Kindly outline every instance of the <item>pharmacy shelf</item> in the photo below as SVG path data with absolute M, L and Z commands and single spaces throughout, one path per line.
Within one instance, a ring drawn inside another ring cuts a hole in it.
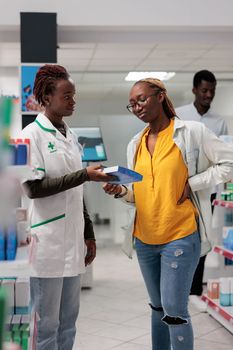
M 233 334 L 233 306 L 225 307 L 221 306 L 218 299 L 211 299 L 206 295 L 204 295 L 200 298 L 207 304 L 207 312 L 213 317 L 226 328 L 230 332 Z
M 30 263 L 29 262 L 29 248 L 27 247 L 18 247 L 17 252 L 16 259 L 12 261 L 0 261 L 0 277 L 7 277 L 5 278 L 12 277 L 30 277 L 32 271 L 32 267 Z
M 227 249 L 221 246 L 214 246 L 213 250 L 215 250 L 213 251 L 231 260 L 233 260 L 233 251 Z
M 233 334 L 233 306 L 231 306 L 225 307 L 221 305 L 220 304 L 218 299 L 212 299 L 207 296 L 208 295 L 204 295 L 203 294 L 202 299 L 207 305 L 207 312 L 220 323 L 230 332 Z M 214 252 L 219 254 L 231 260 L 233 260 L 233 251 L 228 250 L 221 246 L 220 246 L 215 245 L 213 249 Z M 217 199 L 213 201 L 213 205 L 218 206 L 220 206 L 226 208 L 232 208 L 233 210 L 233 201 L 226 201 Z
M 224 207 L 227 208 L 233 208 L 233 201 L 227 201 L 215 199 L 213 202 L 213 205 L 218 206 Z

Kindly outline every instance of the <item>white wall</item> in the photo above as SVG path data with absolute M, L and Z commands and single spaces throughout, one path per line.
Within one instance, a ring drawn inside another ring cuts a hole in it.
M 214 101 L 213 102 L 213 108 L 214 110 L 225 118 L 227 122 L 229 130 L 229 134 L 233 134 L 233 82 L 226 84 L 219 84 Z

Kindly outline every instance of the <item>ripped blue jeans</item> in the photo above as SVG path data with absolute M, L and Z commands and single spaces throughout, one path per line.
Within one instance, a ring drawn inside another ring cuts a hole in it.
M 152 245 L 146 244 L 136 238 L 135 241 L 135 246 L 140 267 L 146 286 L 149 295 L 152 312 L 151 322 L 152 332 L 152 350 L 193 350 L 193 333 L 191 321 L 188 309 L 188 299 L 194 273 L 200 257 L 200 242 L 199 233 L 196 232 L 188 236 L 162 245 Z

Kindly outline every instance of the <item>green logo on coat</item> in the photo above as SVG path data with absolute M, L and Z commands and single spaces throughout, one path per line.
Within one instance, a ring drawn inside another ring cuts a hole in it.
M 57 150 L 55 146 L 55 143 L 49 142 L 48 144 L 48 148 L 50 152 L 50 153 L 58 151 Z

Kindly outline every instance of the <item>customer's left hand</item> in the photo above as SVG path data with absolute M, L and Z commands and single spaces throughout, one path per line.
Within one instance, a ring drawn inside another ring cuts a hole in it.
M 190 198 L 191 190 L 190 186 L 189 185 L 188 181 L 187 181 L 184 188 L 181 198 L 179 199 L 177 203 L 178 205 L 182 204 L 185 200 Z
M 95 258 L 96 256 L 96 244 L 95 240 L 85 240 L 85 243 L 87 247 L 87 252 L 85 258 L 85 266 L 90 265 Z

